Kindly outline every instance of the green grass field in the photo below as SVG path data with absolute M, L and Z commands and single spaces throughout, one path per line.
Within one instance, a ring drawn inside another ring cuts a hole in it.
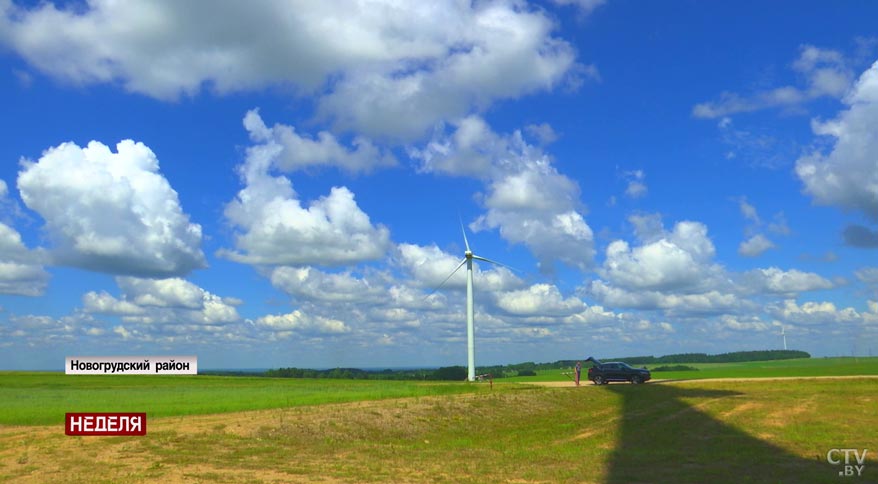
M 148 412 L 149 417 L 159 417 L 218 413 L 332 403 L 447 394 L 480 391 L 482 387 L 460 383 L 431 383 L 407 381 L 319 380 L 212 376 L 66 375 L 62 373 L 36 372 L 0 372 L 0 400 L 4 409 L 0 414 L 0 424 L 35 425 L 63 423 L 65 412 Z
M 848 482 L 878 482 L 878 378 L 689 381 L 638 385 L 623 384 L 547 387 L 504 381 L 477 384 L 380 381 L 290 380 L 242 377 L 188 376 L 68 376 L 64 374 L 0 372 L 0 481 L 85 483 L 102 482 L 417 482 L 480 483 L 484 482 L 687 483 L 839 483 L 839 468 L 826 462 L 826 453 L 833 448 L 870 449 L 863 475 Z M 875 374 L 876 360 L 839 358 L 723 365 L 699 365 L 698 377 L 770 377 Z M 147 411 L 149 432 L 144 437 L 67 437 L 62 430 L 64 411 Z M 560 371 L 525 380 L 560 380 Z
M 4 408 L 0 415 L 0 424 L 44 425 L 63 422 L 65 412 L 131 411 L 138 412 L 147 409 L 151 417 L 218 413 L 356 401 L 485 391 L 485 385 L 451 383 L 402 381 L 274 379 L 256 377 L 194 376 L 114 376 L 68 375 L 46 372 L 0 372 L 0 399 Z M 807 359 L 721 364 L 693 364 L 699 371 L 671 372 L 654 372 L 653 379 L 687 379 L 865 375 L 878 375 L 878 358 L 815 358 Z M 570 381 L 560 370 L 540 371 L 536 377 L 519 377 L 497 380 L 496 383 L 509 382 Z
M 878 379 L 840 380 L 729 381 L 549 388 L 512 384 L 495 385 L 494 391 L 337 404 L 313 405 L 263 411 L 212 415 L 168 417 L 150 420 L 147 437 L 66 437 L 61 426 L 0 427 L 0 481 L 85 483 L 116 482 L 444 482 L 455 483 L 510 482 L 661 483 L 823 483 L 838 482 L 838 468 L 825 462 L 829 448 L 876 448 Z M 875 482 L 878 467 L 871 453 L 863 477 L 855 482 Z
M 696 367 L 700 371 L 664 372 L 653 372 L 652 379 L 692 379 L 725 378 L 765 378 L 788 377 L 820 376 L 871 375 L 878 375 L 878 357 L 865 358 L 837 357 L 835 358 L 820 358 L 734 363 L 687 363 L 686 366 Z M 572 370 L 539 370 L 536 377 L 515 377 L 502 380 L 523 382 L 534 381 L 569 381 L 570 377 L 562 373 Z M 653 365 L 631 365 L 634 366 L 645 366 L 650 369 L 667 364 L 657 364 Z M 587 373 L 583 368 L 583 380 Z

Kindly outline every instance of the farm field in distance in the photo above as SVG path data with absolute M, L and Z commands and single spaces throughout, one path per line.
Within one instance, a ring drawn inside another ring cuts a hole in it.
M 834 357 L 832 358 L 815 358 L 727 363 L 685 363 L 683 365 L 699 369 L 696 371 L 661 371 L 652 373 L 652 379 L 701 379 L 724 378 L 771 378 L 821 376 L 878 375 L 878 357 Z M 570 377 L 563 373 L 573 369 L 563 370 L 537 370 L 537 376 L 527 377 L 513 377 L 502 380 L 523 382 L 534 381 L 569 381 Z M 677 364 L 661 364 L 634 365 L 630 366 L 653 368 L 663 366 L 669 366 Z M 584 365 L 582 378 L 585 379 L 587 365 Z
M 838 482 L 839 468 L 826 462 L 826 453 L 833 448 L 870 449 L 862 476 L 849 482 L 876 482 L 878 441 L 878 378 L 698 381 L 630 385 L 543 387 L 498 380 L 493 385 L 383 381 L 291 380 L 239 377 L 68 376 L 63 374 L 0 372 L 0 401 L 13 403 L 13 412 L 2 411 L 0 427 L 0 481 L 25 482 L 579 482 L 608 483 L 657 482 Z M 149 433 L 143 437 L 65 437 L 62 420 L 65 411 L 147 411 Z M 875 368 L 878 358 L 835 358 L 789 361 L 788 371 L 816 376 Z M 785 377 L 780 361 L 739 364 L 753 373 L 729 377 Z M 690 366 L 709 367 L 693 374 L 732 370 L 732 364 Z

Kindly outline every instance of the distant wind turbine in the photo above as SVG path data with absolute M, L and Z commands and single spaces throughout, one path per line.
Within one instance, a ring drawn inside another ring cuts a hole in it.
M 473 254 L 469 246 L 468 242 L 462 222 L 461 223 L 461 228 L 465 244 L 465 257 L 460 263 L 442 282 L 433 292 L 441 288 L 465 263 L 467 272 L 467 296 L 466 303 L 467 325 L 468 351 L 468 381 L 475 381 L 474 343 L 474 326 L 473 293 L 473 260 L 479 260 L 494 264 L 499 266 L 508 267 L 501 263 Z
M 786 350 L 787 350 L 787 344 L 785 334 L 785 328 L 782 324 L 781 326 L 781 331 L 780 335 L 782 336 L 783 340 L 783 349 Z

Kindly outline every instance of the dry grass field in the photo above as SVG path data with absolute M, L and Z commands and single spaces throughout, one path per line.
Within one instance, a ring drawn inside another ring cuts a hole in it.
M 878 378 L 692 382 L 547 388 L 520 384 L 495 384 L 493 391 L 451 395 L 423 396 L 204 415 L 177 416 L 149 419 L 146 437 L 65 437 L 62 425 L 32 426 L 6 425 L 0 427 L 0 480 L 11 482 L 222 482 L 239 483 L 324 482 L 582 482 L 607 483 L 838 482 L 839 468 L 826 462 L 826 452 L 833 448 L 870 448 L 863 476 L 849 482 L 878 482 L 878 431 Z

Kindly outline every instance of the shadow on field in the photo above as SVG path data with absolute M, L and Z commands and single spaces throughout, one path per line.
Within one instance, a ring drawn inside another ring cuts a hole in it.
M 716 403 L 716 399 L 734 398 L 743 394 L 734 391 L 698 389 L 665 384 L 629 385 L 618 384 L 602 387 L 621 396 L 622 404 L 619 440 L 610 459 L 606 483 L 610 484 L 669 483 L 769 482 L 773 483 L 834 482 L 838 480 L 837 469 L 822 461 L 804 459 L 704 413 L 700 408 Z

